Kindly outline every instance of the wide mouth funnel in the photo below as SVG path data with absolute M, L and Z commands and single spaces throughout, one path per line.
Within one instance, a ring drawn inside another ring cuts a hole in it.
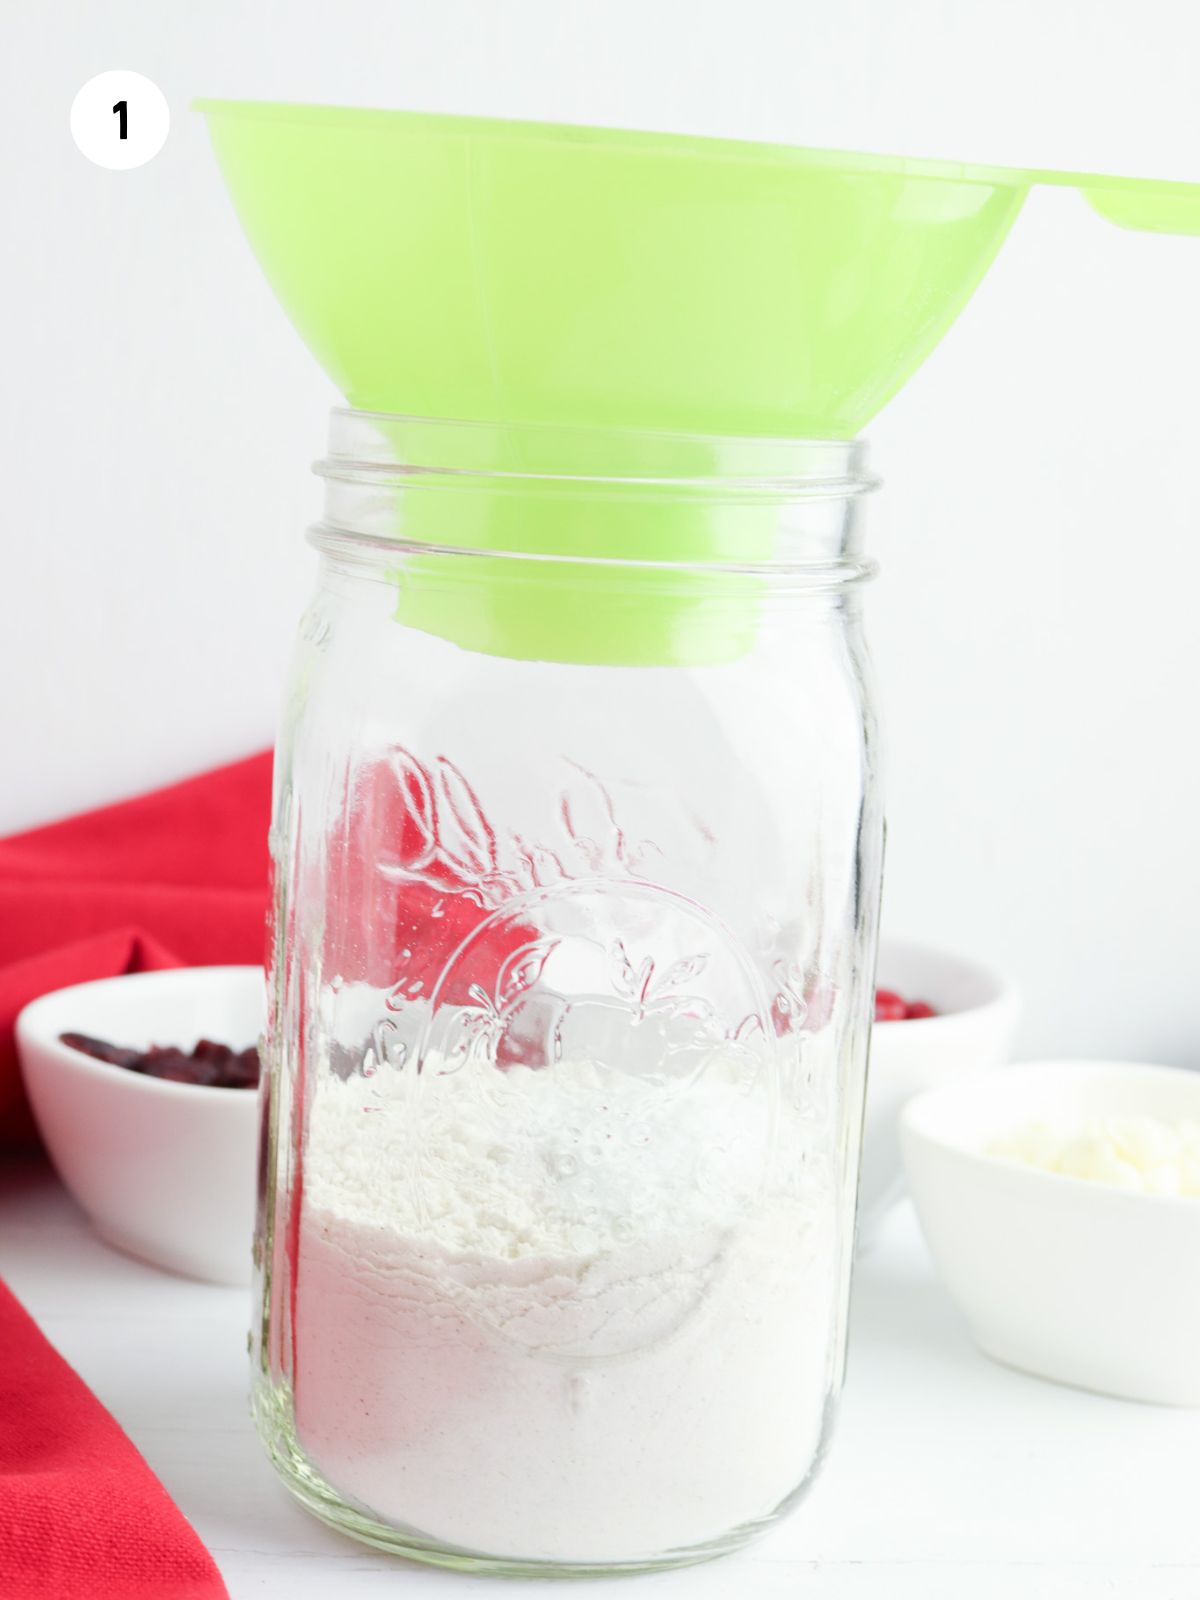
M 529 425 L 593 432 L 602 475 L 638 477 L 639 455 L 622 444 L 645 430 L 715 438 L 851 440 L 929 355 L 972 295 L 1035 182 L 1077 187 L 1109 219 L 1140 229 L 1200 233 L 1200 185 L 955 164 L 672 135 L 376 110 L 213 100 L 199 102 L 240 220 L 279 299 L 330 377 L 358 412 L 382 414 L 378 433 L 397 462 L 409 452 L 396 432 L 403 418 L 465 418 L 495 426 L 489 471 L 523 479 L 522 494 L 420 500 L 429 543 L 587 558 L 607 555 L 614 537 L 648 561 L 728 562 L 738 541 L 751 564 L 771 559 L 776 527 L 760 507 L 728 511 L 647 497 L 617 513 L 531 483 L 530 471 L 570 474 L 555 454 L 534 468 L 518 440 Z M 563 606 L 560 626 L 547 625 L 534 595 L 498 600 L 509 569 L 497 566 L 478 618 L 467 627 L 433 603 L 436 566 L 408 620 L 468 646 L 507 655 L 629 664 L 716 662 L 751 646 L 754 608 L 739 629 L 679 631 L 679 609 L 647 603 L 610 638 L 585 604 Z M 389 501 L 390 521 L 413 523 L 410 509 Z
M 441 417 L 820 438 L 854 437 L 928 356 L 969 300 L 1035 182 L 1077 186 L 1108 218 L 1142 229 L 1200 233 L 1200 185 L 952 164 L 684 136 L 386 111 L 206 99 L 199 103 L 243 227 L 284 308 L 343 395 L 358 409 Z

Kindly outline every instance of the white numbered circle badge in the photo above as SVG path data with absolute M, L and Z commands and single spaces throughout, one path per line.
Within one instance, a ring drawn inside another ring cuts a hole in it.
M 170 114 L 167 100 L 156 84 L 142 74 L 128 70 L 109 70 L 89 79 L 76 94 L 70 113 L 70 127 L 75 144 L 88 160 L 101 167 L 117 170 L 131 169 L 145 164 L 160 152 L 169 134 Z

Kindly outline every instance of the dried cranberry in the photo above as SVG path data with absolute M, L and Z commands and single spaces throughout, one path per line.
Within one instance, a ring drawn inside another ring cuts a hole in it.
M 70 1047 L 95 1058 L 116 1065 L 135 1069 L 140 1054 L 135 1050 L 113 1045 L 107 1042 L 79 1033 L 69 1032 L 60 1035 L 60 1041 Z
M 252 1088 L 257 1086 L 260 1074 L 258 1051 L 253 1045 L 237 1053 L 229 1046 L 202 1038 L 189 1053 L 177 1047 L 153 1045 L 145 1052 L 118 1046 L 77 1033 L 67 1033 L 60 1036 L 60 1041 L 97 1059 L 166 1081 L 201 1086 Z
M 875 1005 L 875 1019 L 876 1023 L 922 1019 L 935 1016 L 936 1010 L 926 1001 L 906 1001 L 898 992 L 887 989 L 880 988 L 876 990 Z
M 907 1003 L 898 993 L 885 989 L 877 989 L 875 999 L 875 1019 L 876 1023 L 904 1020 L 907 1015 Z
M 146 1054 L 145 1074 L 167 1081 L 202 1086 L 215 1086 L 219 1080 L 219 1070 L 214 1063 L 172 1048 L 154 1048 Z
M 232 1054 L 225 1068 L 223 1082 L 226 1087 L 256 1087 L 260 1077 L 260 1062 L 257 1049 L 252 1046 L 239 1053 Z

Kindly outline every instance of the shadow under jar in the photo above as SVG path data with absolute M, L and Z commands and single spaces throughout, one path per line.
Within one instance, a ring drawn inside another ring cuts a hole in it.
M 315 1514 L 369 1543 L 442 1566 L 520 1574 L 579 1574 L 676 1566 L 736 1548 L 788 1510 L 814 1477 L 841 1379 L 874 958 L 882 833 L 861 622 L 861 445 L 446 423 L 339 411 L 330 433 L 318 592 L 302 624 L 276 766 L 274 954 L 264 1088 L 254 1405 L 259 1430 L 285 1483 Z

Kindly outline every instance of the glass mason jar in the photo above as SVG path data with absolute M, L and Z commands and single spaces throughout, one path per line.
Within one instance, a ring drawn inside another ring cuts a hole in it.
M 512 1573 L 586 1573 L 679 1565 L 737 1547 L 787 1510 L 813 1479 L 842 1375 L 883 837 L 860 615 L 863 454 L 861 445 L 438 423 L 336 412 L 326 461 L 319 587 L 301 628 L 275 773 L 273 964 L 265 1072 L 254 1406 L 259 1429 L 286 1484 L 315 1514 L 370 1543 L 447 1566 Z

